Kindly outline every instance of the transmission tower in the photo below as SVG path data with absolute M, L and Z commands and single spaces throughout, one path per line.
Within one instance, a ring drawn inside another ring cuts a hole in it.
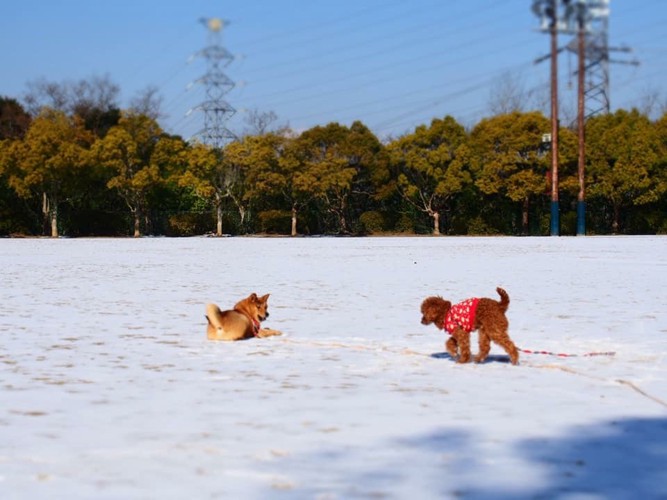
M 234 56 L 222 46 L 221 33 L 224 26 L 229 23 L 218 18 L 202 18 L 198 20 L 207 28 L 208 32 L 207 46 L 195 55 L 206 59 L 207 69 L 206 73 L 194 82 L 205 86 L 206 100 L 193 109 L 204 112 L 204 128 L 195 134 L 205 143 L 219 149 L 229 142 L 238 139 L 226 126 L 227 121 L 237 112 L 223 97 L 234 88 L 235 84 L 222 70 L 233 61 Z
M 533 0 L 533 10 L 540 19 L 541 23 L 540 30 L 547 33 L 550 28 L 551 16 L 555 13 L 557 19 L 556 23 L 558 32 L 575 36 L 565 47 L 559 49 L 558 52 L 565 50 L 578 54 L 578 41 L 576 35 L 583 26 L 585 40 L 584 59 L 585 80 L 584 97 L 587 118 L 597 114 L 610 112 L 610 82 L 609 69 L 610 63 L 633 65 L 639 65 L 638 61 L 634 60 L 629 61 L 610 58 L 610 53 L 628 53 L 632 50 L 627 47 L 610 47 L 608 33 L 610 9 L 610 0 Z M 539 58 L 535 62 L 541 62 L 545 58 Z
M 610 113 L 609 74 L 609 62 L 638 65 L 638 61 L 626 61 L 610 60 L 609 52 L 630 52 L 629 48 L 609 48 L 608 41 L 609 0 L 533 0 L 532 10 L 540 18 L 542 31 L 551 33 L 552 40 L 550 57 L 552 62 L 552 136 L 557 130 L 558 126 L 553 117 L 557 115 L 557 54 L 566 49 L 576 53 L 578 57 L 578 111 L 577 126 L 579 137 L 579 155 L 578 166 L 579 188 L 577 207 L 577 235 L 585 235 L 585 184 L 584 180 L 585 160 L 585 119 L 599 113 Z M 552 139 L 552 192 L 551 235 L 558 235 L 558 141 Z M 577 35 L 565 48 L 557 48 L 555 40 L 559 32 Z M 539 58 L 535 62 L 541 62 L 545 58 Z
M 583 15 L 585 38 L 585 61 L 586 83 L 584 94 L 586 106 L 586 118 L 597 114 L 610 112 L 610 88 L 609 67 L 610 63 L 633 65 L 639 65 L 637 60 L 628 61 L 610 58 L 610 53 L 628 53 L 632 50 L 627 47 L 610 47 L 608 41 L 608 31 L 610 10 L 609 6 L 610 0 L 578 0 L 583 7 L 576 5 L 569 10 L 574 14 L 570 16 L 572 27 L 576 26 L 576 19 L 579 15 Z M 572 43 L 568 45 L 568 49 L 577 52 Z M 577 8 L 582 9 L 577 13 Z

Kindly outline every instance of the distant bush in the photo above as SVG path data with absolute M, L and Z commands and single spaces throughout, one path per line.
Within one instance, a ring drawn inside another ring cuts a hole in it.
M 386 224 L 384 216 L 378 211 L 366 211 L 361 214 L 359 218 L 359 232 L 363 234 L 375 234 L 383 232 L 386 230 Z
M 260 224 L 260 231 L 269 234 L 291 234 L 291 212 L 283 210 L 268 210 L 259 213 L 258 217 Z
M 169 216 L 167 228 L 166 232 L 168 236 L 191 236 L 204 234 L 213 230 L 215 226 L 214 219 L 210 213 L 187 212 L 185 213 L 180 213 Z
M 470 235 L 487 236 L 500 234 L 500 232 L 485 222 L 482 217 L 478 216 L 469 220 L 467 226 L 467 234 Z
M 401 233 L 407 233 L 411 234 L 415 232 L 415 225 L 414 221 L 410 216 L 406 214 L 402 214 L 397 220 L 394 226 L 394 231 Z

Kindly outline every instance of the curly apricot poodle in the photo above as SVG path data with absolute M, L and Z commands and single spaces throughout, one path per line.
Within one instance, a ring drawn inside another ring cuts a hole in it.
M 508 353 L 511 363 L 517 365 L 519 357 L 517 348 L 508 335 L 508 321 L 505 314 L 508 308 L 510 300 L 506 291 L 499 287 L 495 289 L 502 300 L 498 301 L 488 298 L 472 298 L 455 305 L 439 296 L 430 297 L 424 300 L 421 306 L 422 319 L 421 323 L 425 325 L 433 324 L 438 328 L 446 331 L 451 335 L 446 343 L 446 348 L 449 354 L 460 363 L 467 363 L 471 361 L 470 342 L 470 335 L 473 330 L 479 330 L 479 352 L 473 361 L 480 363 L 486 359 L 490 351 L 490 346 L 492 341 L 499 345 Z

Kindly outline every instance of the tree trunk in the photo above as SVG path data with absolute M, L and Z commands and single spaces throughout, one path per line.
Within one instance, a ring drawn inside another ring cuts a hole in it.
M 141 237 L 141 232 L 140 227 L 141 223 L 141 219 L 140 215 L 138 211 L 135 211 L 134 216 L 134 232 L 133 237 L 137 238 Z
M 42 224 L 42 230 L 43 234 L 47 235 L 47 227 L 50 221 L 49 218 L 50 217 L 49 200 L 46 193 L 44 191 L 42 194 L 42 213 L 43 217 Z
M 148 213 L 146 213 L 143 218 L 144 220 L 144 232 L 149 235 L 152 234 L 152 226 L 150 217 Z
M 440 221 L 440 216 L 439 212 L 433 212 L 432 215 L 434 223 L 433 235 L 437 236 L 441 235 L 439 227 Z
M 245 219 L 247 211 L 243 205 L 236 196 L 233 195 L 230 190 L 228 190 L 226 196 L 230 197 L 233 201 L 237 208 L 239 214 L 240 220 L 240 225 L 242 229 L 244 227 Z
M 142 208 L 141 203 L 135 199 L 132 204 L 128 202 L 134 221 L 133 237 L 137 238 L 141 237 L 141 224 L 143 212 Z
M 296 236 L 297 234 L 297 210 L 295 206 L 292 207 L 291 228 L 291 236 Z
M 344 234 L 348 234 L 349 232 L 345 215 L 347 206 L 345 199 L 342 199 L 340 204 L 339 221 L 341 232 Z
M 522 218 L 522 231 L 523 235 L 528 235 L 529 231 L 529 198 L 530 197 L 526 196 L 523 201 Z
M 614 203 L 613 210 L 612 233 L 612 234 L 616 235 L 619 234 L 620 222 L 620 206 L 618 203 Z
M 58 223 L 57 204 L 53 204 L 51 208 L 50 214 L 51 220 L 51 237 L 56 238 L 59 236 L 58 229 Z
M 245 233 L 244 226 L 245 222 L 246 210 L 240 205 L 238 205 L 238 209 L 240 218 L 240 224 L 242 231 L 244 231 Z
M 216 205 L 216 213 L 217 223 L 216 232 L 216 236 L 221 237 L 222 235 L 222 205 L 219 201 Z
M 59 236 L 58 229 L 58 217 L 57 208 L 58 204 L 54 197 L 50 197 L 45 193 L 43 193 L 43 205 L 42 209 L 44 214 L 48 221 L 50 226 L 50 235 L 52 238 L 56 238 Z

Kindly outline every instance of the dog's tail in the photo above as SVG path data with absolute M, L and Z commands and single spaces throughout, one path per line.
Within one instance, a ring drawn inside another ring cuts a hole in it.
M 505 290 L 497 286 L 496 290 L 498 294 L 499 294 L 501 299 L 499 302 L 499 304 L 504 314 L 505 311 L 506 312 L 509 306 L 510 300 L 509 296 Z
M 205 315 L 209 324 L 216 328 L 221 328 L 221 325 L 218 319 L 220 315 L 220 310 L 218 306 L 209 302 L 206 306 L 206 313 Z

